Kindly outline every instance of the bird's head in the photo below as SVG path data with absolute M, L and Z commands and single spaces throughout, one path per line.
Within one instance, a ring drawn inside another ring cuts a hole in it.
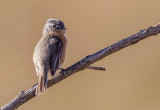
M 63 22 L 59 20 L 55 19 L 48 19 L 45 25 L 43 30 L 43 34 L 51 34 L 49 35 L 54 34 L 62 34 L 63 33 L 64 34 L 66 29 Z

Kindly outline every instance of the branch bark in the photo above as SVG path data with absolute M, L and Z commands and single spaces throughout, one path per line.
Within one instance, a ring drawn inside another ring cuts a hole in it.
M 89 66 L 90 65 L 99 60 L 100 60 L 105 57 L 126 47 L 134 44 L 150 36 L 159 34 L 160 32 L 160 24 L 157 24 L 157 25 L 149 27 L 150 28 L 143 30 L 139 30 L 141 31 L 137 33 L 116 43 L 97 52 L 91 55 L 87 56 L 81 60 L 64 70 L 63 73 L 61 72 L 57 74 L 53 77 L 51 77 L 48 81 L 48 87 L 50 87 L 55 84 L 68 77 L 73 74 L 83 70 Z M 1 106 L 0 110 L 13 110 L 17 108 L 21 105 L 28 101 L 36 96 L 35 94 L 35 90 L 37 85 L 36 83 L 35 85 L 28 89 L 29 90 L 19 92 L 17 96 L 12 100 L 2 107 Z
M 99 67 L 90 65 L 91 66 L 86 67 L 87 69 L 100 70 L 105 71 L 107 69 L 103 67 Z

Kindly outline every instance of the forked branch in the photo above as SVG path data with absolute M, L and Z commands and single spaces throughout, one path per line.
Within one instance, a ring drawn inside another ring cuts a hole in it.
M 67 68 L 63 71 L 63 75 L 61 72 L 57 74 L 53 77 L 49 79 L 48 83 L 48 87 L 50 87 L 55 84 L 66 78 L 71 75 L 78 72 L 83 70 L 89 66 L 90 65 L 99 60 L 100 60 L 105 57 L 126 47 L 134 44 L 148 37 L 154 35 L 158 35 L 156 34 L 160 33 L 160 24 L 157 24 L 157 25 L 149 27 L 148 29 L 142 30 L 139 32 L 127 38 L 123 39 L 120 41 L 114 44 L 99 51 L 91 55 L 87 56 L 81 60 L 71 66 Z M 19 92 L 19 94 L 12 100 L 2 107 L 1 108 L 0 110 L 13 110 L 17 108 L 21 105 L 28 101 L 36 96 L 35 93 L 35 89 L 37 85 L 36 83 L 35 85 L 28 89 L 29 90 Z

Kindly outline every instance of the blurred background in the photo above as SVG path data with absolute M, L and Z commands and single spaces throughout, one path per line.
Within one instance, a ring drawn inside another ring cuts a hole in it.
M 69 43 L 67 50 L 67 56 L 63 68 L 65 68 L 80 60 L 86 56 L 98 51 L 122 39 L 139 32 L 139 30 L 147 28 L 160 22 L 160 0 L 0 0 L 0 81 L 0 106 L 2 106 L 15 97 L 19 91 L 28 89 L 37 82 L 37 78 L 32 60 L 32 55 L 35 47 L 42 35 L 42 30 L 45 23 L 48 18 L 56 18 L 62 20 L 65 24 L 67 28 L 66 36 L 68 36 Z M 29 101 L 18 108 L 18 110 L 99 110 L 160 110 L 160 57 L 160 33 L 159 35 L 148 38 L 132 46 L 128 47 L 109 56 L 92 65 L 106 67 L 106 71 L 85 70 L 75 74 L 48 89 L 46 93 Z

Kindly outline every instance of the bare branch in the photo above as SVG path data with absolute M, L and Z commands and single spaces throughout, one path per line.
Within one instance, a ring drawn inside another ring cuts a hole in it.
M 48 83 L 48 87 L 50 87 L 55 84 L 66 78 L 71 75 L 75 73 L 83 70 L 93 63 L 109 55 L 122 49 L 126 47 L 134 44 L 148 37 L 154 35 L 158 35 L 156 34 L 160 33 L 160 24 L 157 24 L 157 25 L 149 27 L 148 29 L 142 30 L 139 32 L 127 38 L 123 39 L 120 41 L 114 44 L 99 51 L 91 55 L 87 56 L 78 62 L 69 67 L 63 71 L 63 75 L 62 72 L 61 72 L 57 74 L 53 77 L 49 79 Z M 19 94 L 12 100 L 8 103 L 2 107 L 1 108 L 0 110 L 13 110 L 17 108 L 21 105 L 28 101 L 36 96 L 35 93 L 35 89 L 37 85 L 36 83 L 35 85 L 28 89 L 29 90 L 19 92 Z
M 88 69 L 100 70 L 105 71 L 107 69 L 103 67 L 99 67 L 90 65 L 91 66 L 85 67 Z

